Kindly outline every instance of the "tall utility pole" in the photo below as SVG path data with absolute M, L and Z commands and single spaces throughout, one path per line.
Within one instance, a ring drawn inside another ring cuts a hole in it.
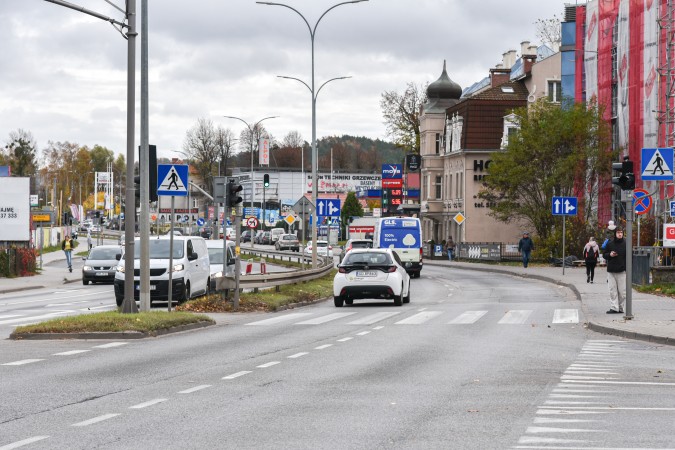
M 149 210 L 149 182 L 150 178 L 149 170 L 158 170 L 149 166 L 149 131 L 148 82 L 148 0 L 141 0 L 141 104 L 140 131 L 141 145 L 139 155 L 139 173 L 141 181 L 139 224 L 140 232 L 140 289 L 139 296 L 141 311 L 150 311 L 151 300 L 150 296 L 149 253 L 149 233 L 150 219 Z
M 126 19 L 126 24 L 82 7 L 62 0 L 45 0 L 45 1 L 69 8 L 111 23 L 127 39 L 128 49 L 127 86 L 127 183 L 125 201 L 127 208 L 135 203 L 134 185 L 128 181 L 134 178 L 133 170 L 135 158 L 134 151 L 135 116 L 135 75 L 136 18 L 136 0 L 126 0 L 126 10 L 114 7 L 124 14 Z M 134 298 L 134 257 L 135 210 L 132 214 L 125 214 L 125 266 L 125 276 L 124 301 L 122 307 L 122 313 L 133 313 L 138 312 Z M 126 33 L 122 32 L 126 28 Z M 95 197 L 97 192 L 95 188 Z

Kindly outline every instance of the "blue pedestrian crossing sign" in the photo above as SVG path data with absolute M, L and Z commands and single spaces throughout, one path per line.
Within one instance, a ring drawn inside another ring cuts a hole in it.
M 661 180 L 668 181 L 673 179 L 673 148 L 643 148 L 641 155 L 641 178 L 644 180 Z
M 575 197 L 553 197 L 552 202 L 552 215 L 576 215 L 577 211 L 578 199 Z
M 316 211 L 318 216 L 324 217 L 325 216 L 334 217 L 340 215 L 341 207 L 341 203 L 340 199 L 317 199 Z
M 158 180 L 157 193 L 158 196 L 187 196 L 188 192 L 187 188 L 188 184 L 188 165 L 160 164 L 157 169 L 158 173 L 157 180 Z

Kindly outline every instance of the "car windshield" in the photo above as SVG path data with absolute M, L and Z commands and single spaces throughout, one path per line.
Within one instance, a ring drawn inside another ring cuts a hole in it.
M 345 259 L 345 264 L 357 264 L 380 265 L 390 264 L 392 263 L 391 259 L 389 255 L 384 253 L 368 253 L 364 252 L 360 253 L 356 253 L 350 252 Z
M 318 243 L 317 241 L 317 248 L 322 247 L 327 247 L 328 245 L 328 243 L 327 242 L 323 242 L 319 241 Z
M 362 241 L 358 242 L 358 241 L 352 243 L 352 248 L 372 248 L 372 242 Z
M 88 259 L 95 260 L 112 260 L 116 259 L 116 255 L 121 254 L 120 249 L 116 248 L 95 248 L 90 251 Z
M 149 257 L 157 259 L 169 259 L 170 255 L 169 249 L 170 247 L 170 239 L 151 239 L 149 242 Z M 173 251 L 173 258 L 177 259 L 183 257 L 183 242 L 174 240 Z M 140 259 L 140 245 L 134 245 L 134 259 Z
M 293 235 L 285 235 L 284 237 L 283 235 L 283 240 L 294 240 L 297 238 Z
M 221 247 L 219 248 L 208 248 L 208 252 L 211 265 L 212 264 L 222 264 L 223 260 L 223 248 Z

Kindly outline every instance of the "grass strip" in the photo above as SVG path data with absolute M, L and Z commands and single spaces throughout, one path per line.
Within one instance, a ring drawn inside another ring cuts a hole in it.
M 15 334 L 30 333 L 71 333 L 94 332 L 113 332 L 130 331 L 151 332 L 204 321 L 215 323 L 212 319 L 206 316 L 182 312 L 168 312 L 164 311 L 142 312 L 135 314 L 123 314 L 117 311 L 108 311 L 99 313 L 85 314 L 54 319 L 36 324 L 16 327 Z

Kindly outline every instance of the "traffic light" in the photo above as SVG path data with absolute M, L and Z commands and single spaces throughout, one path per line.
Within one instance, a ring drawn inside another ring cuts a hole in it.
M 244 189 L 241 185 L 236 183 L 234 180 L 230 180 L 227 185 L 227 203 L 229 207 L 235 207 L 239 205 L 243 200 L 239 193 Z
M 269 174 L 264 174 L 264 180 L 263 182 L 264 188 L 268 188 L 270 185 L 270 179 Z
M 140 207 L 140 199 L 141 179 L 140 175 L 136 175 L 138 176 L 134 176 L 134 186 L 135 192 L 134 190 L 135 201 L 136 207 Z
M 635 176 L 633 172 L 633 162 L 629 160 L 629 156 L 625 156 L 623 162 L 612 163 L 612 169 L 618 172 L 616 176 L 612 177 L 612 183 L 620 187 L 621 190 L 635 190 Z
M 382 189 L 382 208 L 385 209 L 388 207 L 389 201 L 389 194 L 387 189 L 383 188 Z
M 148 202 L 155 202 L 158 200 L 157 189 L 157 169 L 156 146 L 154 145 L 149 145 L 148 161 L 149 173 L 149 195 Z

